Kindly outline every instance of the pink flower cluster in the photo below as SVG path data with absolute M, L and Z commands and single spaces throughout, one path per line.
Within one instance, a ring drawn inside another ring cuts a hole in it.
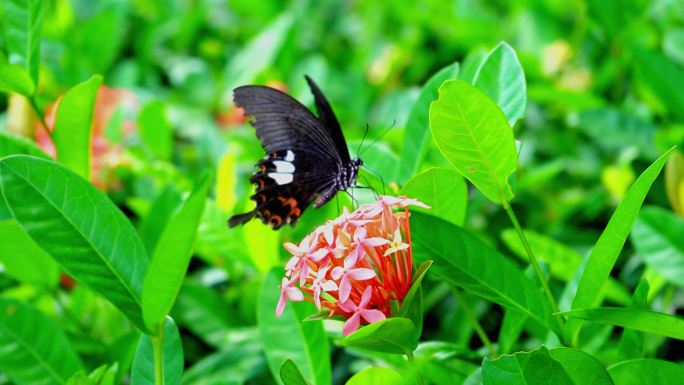
M 409 206 L 429 207 L 416 200 L 403 197 L 381 196 L 375 203 L 362 206 L 350 213 L 346 208 L 341 216 L 318 227 L 298 244 L 286 243 L 285 248 L 293 255 L 285 267 L 286 272 L 280 286 L 281 292 L 276 311 L 277 316 L 281 315 L 288 299 L 294 302 L 307 300 L 315 304 L 318 309 L 326 308 L 329 317 L 337 314 L 346 319 L 342 334 L 347 335 L 358 329 L 362 321 L 369 324 L 386 319 L 392 312 L 391 301 L 402 301 L 410 287 L 412 278 L 411 234 L 409 220 Z

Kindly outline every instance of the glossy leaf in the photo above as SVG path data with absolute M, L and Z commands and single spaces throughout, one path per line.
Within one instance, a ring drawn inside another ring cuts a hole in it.
M 40 61 L 40 47 L 42 23 L 44 11 L 44 0 L 5 0 L 3 4 L 4 43 L 8 54 L 9 63 L 20 65 L 25 68 L 34 84 L 38 84 L 38 77 Z
M 153 253 L 157 243 L 169 220 L 176 211 L 182 202 L 182 195 L 174 185 L 169 185 L 161 191 L 157 197 L 153 201 L 147 213 L 139 225 L 139 232 L 149 254 Z
M 455 63 L 443 68 L 429 79 L 423 87 L 417 99 L 411 108 L 405 125 L 402 152 L 399 164 L 399 174 L 398 179 L 402 182 L 408 179 L 417 172 L 424 158 L 431 143 L 431 137 L 429 127 L 429 117 L 428 115 L 430 103 L 438 97 L 437 90 L 446 80 L 458 78 L 459 70 L 460 67 L 458 63 Z
M 632 308 L 624 308 L 602 307 L 604 308 L 581 309 L 560 313 L 570 317 L 600 323 L 614 325 L 681 340 L 684 340 L 684 319 L 671 315 L 647 310 Z
M 682 378 L 684 378 L 684 367 L 676 363 L 662 360 L 644 358 L 624 361 L 607 368 L 615 385 L 676 385 L 681 384 Z
M 669 201 L 675 213 L 684 217 L 684 155 L 681 151 L 677 150 L 671 154 L 665 167 L 665 185 Z
M 568 348 L 558 348 L 549 350 L 550 357 L 559 362 L 575 385 L 576 384 L 609 385 L 613 385 L 610 376 L 600 361 L 586 352 L 580 350 Z
M 506 43 L 502 42 L 489 53 L 480 66 L 475 76 L 473 84 L 498 104 L 507 117 L 511 127 L 515 126 L 516 122 L 526 116 L 526 84 L 524 72 L 514 49 Z
M 613 214 L 593 249 L 578 285 L 577 292 L 572 303 L 572 309 L 578 309 L 589 308 L 595 305 L 596 300 L 616 261 L 650 187 L 660 172 L 672 150 L 669 150 L 644 171 L 630 188 L 626 195 Z M 566 326 L 567 335 L 571 340 L 581 327 L 581 323 L 576 320 L 570 320 Z
M 321 321 L 302 321 L 306 316 L 315 312 L 315 307 L 307 303 L 288 303 L 281 316 L 276 318 L 275 311 L 279 296 L 278 286 L 280 281 L 275 273 L 281 269 L 275 269 L 266 275 L 260 292 L 257 307 L 257 314 L 260 337 L 269 366 L 274 377 L 279 378 L 280 366 L 284 360 L 289 359 L 296 363 L 303 376 L 311 381 L 315 385 L 326 385 L 331 383 L 331 377 L 330 356 L 327 337 Z
M 368 367 L 353 375 L 346 383 L 346 385 L 398 385 L 406 383 L 400 373 L 393 369 L 385 367 Z
M 50 157 L 42 151 L 35 143 L 26 138 L 14 135 L 4 131 L 0 130 L 0 158 L 11 155 L 20 154 L 32 155 L 34 156 L 48 159 Z
M 12 220 L 0 221 L 0 261 L 6 272 L 20 281 L 48 289 L 56 286 L 59 276 L 59 270 L 57 265 L 54 260 L 33 241 L 16 221 Z
M 538 349 L 530 352 L 521 352 L 511 355 L 505 355 L 493 360 L 485 357 L 482 368 L 483 385 L 505 384 L 510 385 L 543 384 L 566 385 L 573 385 L 575 384 L 562 365 L 556 360 L 549 355 L 549 351 L 546 348 L 542 347 Z
M 304 378 L 295 363 L 291 359 L 286 359 L 283 363 L 280 368 L 280 378 L 284 385 L 308 385 L 308 382 Z
M 514 195 L 508 180 L 517 167 L 517 155 L 512 132 L 505 115 L 493 100 L 475 87 L 463 81 L 455 80 L 446 82 L 439 88 L 439 98 L 430 105 L 430 128 L 436 144 L 440 151 L 456 170 L 469 180 L 488 198 L 497 203 L 509 201 Z
M 619 344 L 618 357 L 622 360 L 640 358 L 644 356 L 644 334 L 638 331 L 630 329 L 623 329 Z M 642 278 L 634 291 L 634 294 L 630 306 L 632 308 L 648 310 L 648 295 L 650 288 L 647 278 Z
M 457 225 L 462 225 L 465 220 L 467 204 L 467 186 L 462 176 L 456 172 L 452 170 L 444 168 L 432 168 L 412 177 L 403 187 L 401 191 L 402 195 L 417 199 L 431 207 L 428 209 L 416 208 L 413 210 L 427 213 L 441 218 Z
M 356 331 L 341 340 L 342 345 L 352 348 L 395 354 L 410 354 L 416 347 L 418 342 L 414 339 L 415 325 L 409 318 L 393 317 L 377 322 L 363 326 Z
M 204 209 L 204 204 L 211 181 L 210 174 L 205 174 L 195 185 L 190 195 L 176 213 L 172 215 L 159 238 L 144 280 L 142 295 L 142 305 L 144 321 L 149 328 L 163 320 L 172 307 L 186 273 L 190 259 L 197 231 Z
M 501 305 L 512 308 L 536 320 L 551 330 L 556 330 L 557 326 L 548 304 L 535 283 L 505 257 L 479 239 L 460 228 L 446 221 L 416 212 L 411 217 L 414 259 L 420 262 L 429 259 L 434 261 L 431 268 L 431 273 L 444 280 Z
M 173 148 L 173 128 L 170 123 L 167 116 L 165 103 L 159 101 L 152 101 L 144 106 L 137 117 L 138 131 L 141 139 L 147 148 L 154 157 L 158 159 L 167 161 L 171 160 Z
M 0 63 L 0 91 L 10 92 L 14 92 L 28 97 L 32 96 L 35 91 L 35 85 L 25 68 L 19 65 L 15 65 L 3 63 Z
M 0 298 L 0 371 L 18 385 L 34 385 L 65 384 L 71 375 L 82 369 L 81 362 L 64 334 L 57 323 L 30 306 L 15 300 Z
M 415 328 L 414 335 L 414 342 L 417 344 L 422 333 L 424 313 L 423 312 L 423 297 L 421 283 L 433 261 L 425 261 L 414 271 L 411 285 L 402 302 L 397 316 L 410 319 L 414 324 Z
M 164 324 L 162 339 L 162 353 L 163 385 L 179 385 L 181 382 L 181 377 L 183 373 L 184 358 L 183 349 L 178 329 L 171 318 L 167 317 Z M 131 371 L 131 385 L 153 385 L 161 383 L 155 381 L 155 363 L 153 347 L 153 338 L 160 338 L 157 336 L 152 336 L 144 334 L 140 338 L 136 351 Z
M 70 170 L 53 162 L 23 155 L 18 155 L 0 159 L 0 187 L 7 203 L 15 218 L 33 240 L 54 259 L 72 276 L 88 286 L 110 301 L 142 330 L 143 326 L 140 304 L 140 295 L 148 258 L 142 243 L 131 224 L 119 210 L 104 194 Z
M 91 126 L 97 93 L 102 80 L 102 76 L 96 75 L 88 80 L 73 87 L 63 96 L 57 108 L 56 119 L 52 136 L 56 149 L 58 161 L 71 169 L 85 179 L 90 179 L 91 165 L 91 145 L 92 137 Z
M 642 260 L 647 265 L 667 279 L 670 283 L 684 289 L 684 245 L 681 238 L 684 233 L 684 219 L 677 217 L 672 213 L 657 207 L 645 207 L 641 212 L 634 225 L 630 238 Z

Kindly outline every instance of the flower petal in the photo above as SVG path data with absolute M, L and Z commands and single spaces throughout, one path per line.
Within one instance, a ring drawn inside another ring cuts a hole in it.
M 289 287 L 284 290 L 289 300 L 295 302 L 299 302 L 304 300 L 304 296 L 300 289 L 299 289 L 295 287 Z
M 373 237 L 375 238 L 367 238 L 362 241 L 362 245 L 369 247 L 375 247 L 383 245 L 390 243 L 390 241 L 386 239 L 378 237 Z
M 338 306 L 343 310 L 348 313 L 352 313 L 356 311 L 356 306 L 351 299 L 347 301 L 338 301 Z
M 366 307 L 369 302 L 371 298 L 371 286 L 367 286 L 362 295 L 361 299 L 359 303 L 358 308 L 363 309 Z
M 301 254 L 301 252 L 299 248 L 296 244 L 289 242 L 288 242 L 284 244 L 285 249 L 293 255 Z
M 372 323 L 384 320 L 386 319 L 386 315 L 382 312 L 380 310 L 374 309 L 363 309 L 365 310 L 361 310 L 358 314 L 369 323 Z
M 331 277 L 335 280 L 339 280 L 340 278 L 343 274 L 345 270 L 341 267 L 338 266 L 334 268 L 331 273 Z
M 358 313 L 355 313 L 345 322 L 343 330 L 343 335 L 346 336 L 352 333 L 358 329 L 360 325 L 360 317 Z
M 286 299 L 285 292 L 281 292 L 281 294 L 277 305 L 276 312 L 276 317 L 279 317 L 282 313 L 285 307 L 286 303 Z
M 331 291 L 335 291 L 339 289 L 338 288 L 337 284 L 333 281 L 325 281 L 321 283 L 320 286 L 323 290 L 327 292 Z
M 358 281 L 371 279 L 375 277 L 376 277 L 376 273 L 373 269 L 363 268 L 357 268 L 349 270 L 347 276 L 353 279 Z
M 346 302 L 349 297 L 351 290 L 351 284 L 349 278 L 345 275 L 342 279 L 340 283 L 338 292 L 339 294 L 339 300 L 342 302 Z

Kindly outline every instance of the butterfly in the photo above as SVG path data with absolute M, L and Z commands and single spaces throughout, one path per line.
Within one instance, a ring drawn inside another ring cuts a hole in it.
M 249 118 L 266 153 L 265 157 L 256 164 L 257 170 L 249 179 L 255 186 L 255 194 L 250 197 L 257 205 L 252 211 L 232 216 L 227 223 L 231 228 L 257 217 L 265 224 L 270 224 L 275 231 L 287 223 L 293 226 L 311 203 L 316 209 L 333 198 L 337 192 L 355 186 L 359 169 L 363 163 L 361 159 L 351 159 L 340 125 L 327 100 L 319 88 L 310 77 L 304 76 L 313 95 L 318 116 L 292 97 L 283 92 L 266 86 L 248 85 L 234 89 L 234 101 L 237 106 L 243 108 L 245 116 Z

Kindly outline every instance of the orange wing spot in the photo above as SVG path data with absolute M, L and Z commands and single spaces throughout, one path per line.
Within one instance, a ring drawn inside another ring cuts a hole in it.
M 263 188 L 265 183 L 263 179 L 258 179 L 257 182 L 259 186 L 260 189 Z
M 263 174 L 266 170 L 266 166 L 263 164 L 260 165 L 261 169 L 261 171 Z
M 277 226 L 281 224 L 282 220 L 282 218 L 278 215 L 274 215 L 270 218 L 270 222 L 273 226 Z
M 257 194 L 256 196 L 256 200 L 260 203 L 265 203 L 266 201 L 266 196 L 263 194 Z
M 277 157 L 277 153 L 275 152 L 274 152 L 270 154 L 270 157 L 273 158 Z
M 298 204 L 296 199 L 291 197 L 290 198 L 283 202 L 283 206 L 288 205 L 290 206 L 290 210 L 291 214 L 297 217 L 301 215 L 301 211 L 298 207 Z

